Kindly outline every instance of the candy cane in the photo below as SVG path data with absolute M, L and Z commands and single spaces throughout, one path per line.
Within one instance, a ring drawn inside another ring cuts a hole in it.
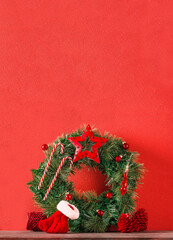
M 70 159 L 71 162 L 70 167 L 71 168 L 73 164 L 73 161 L 71 157 L 67 156 L 68 157 L 64 157 L 61 162 L 53 179 L 43 199 L 43 200 L 47 200 L 46 199 L 50 191 L 53 186 L 56 179 L 61 169 L 63 164 L 66 159 Z
M 64 147 L 62 143 L 57 143 L 54 147 L 51 153 L 49 160 L 47 164 L 44 172 L 39 184 L 38 189 L 39 191 L 41 187 L 44 179 L 49 166 L 52 159 L 55 151 L 58 145 L 61 145 L 61 152 L 60 153 L 62 154 L 64 150 Z

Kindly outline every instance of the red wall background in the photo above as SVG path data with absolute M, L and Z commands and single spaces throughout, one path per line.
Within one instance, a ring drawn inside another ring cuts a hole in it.
M 40 147 L 43 143 L 53 142 L 59 134 L 70 132 L 85 123 L 95 124 L 102 132 L 106 130 L 123 138 L 130 144 L 131 150 L 136 150 L 141 154 L 140 161 L 144 163 L 148 171 L 145 176 L 143 188 L 139 190 L 140 197 L 138 206 L 146 208 L 149 214 L 149 230 L 173 230 L 172 190 L 173 182 L 172 172 L 173 164 L 172 105 L 173 43 L 173 1 L 139 0 L 126 1 L 112 0 L 62 0 L 57 1 L 39 0 L 10 0 L 0 0 L 0 6 L 0 154 L 1 158 L 0 175 L 0 230 L 20 230 L 25 229 L 27 212 L 34 210 L 32 195 L 26 186 L 26 182 L 31 179 L 30 168 L 38 168 L 40 161 L 45 159 Z M 96 190 L 100 189 L 99 179 L 96 175 L 85 172 L 85 178 L 81 178 L 81 173 L 77 173 L 75 183 L 83 181 L 91 174 L 86 188 L 91 189 L 92 181 L 96 181 Z

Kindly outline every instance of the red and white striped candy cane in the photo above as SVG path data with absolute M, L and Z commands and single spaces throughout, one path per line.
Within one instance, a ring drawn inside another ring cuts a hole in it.
M 70 159 L 71 162 L 70 167 L 71 168 L 73 164 L 73 161 L 71 157 L 67 156 L 68 157 L 64 157 L 61 162 L 53 179 L 43 199 L 43 200 L 47 200 L 46 199 L 51 189 L 52 188 L 55 181 L 61 169 L 63 164 L 66 159 Z
M 50 156 L 49 160 L 47 164 L 44 172 L 39 184 L 38 189 L 39 191 L 41 187 L 44 179 L 49 166 L 52 159 L 55 151 L 57 147 L 57 146 L 61 145 L 61 152 L 60 153 L 62 154 L 64 150 L 64 147 L 62 143 L 57 143 L 53 148 L 53 149 Z

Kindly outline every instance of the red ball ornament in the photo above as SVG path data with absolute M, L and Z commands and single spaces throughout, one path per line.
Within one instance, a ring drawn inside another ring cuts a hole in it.
M 48 145 L 47 144 L 43 144 L 41 147 L 43 151 L 47 150 L 48 149 Z
M 103 217 L 104 211 L 102 210 L 98 210 L 97 213 L 97 215 L 101 217 L 102 215 Z
M 72 199 L 72 195 L 70 194 L 66 194 L 65 198 L 66 198 L 67 201 L 70 201 Z
M 106 195 L 106 198 L 110 199 L 111 197 L 112 199 L 113 194 L 110 192 L 109 191 Z
M 115 159 L 116 162 L 120 162 L 120 161 L 122 157 L 122 155 L 118 155 L 120 156 L 116 156 Z
M 125 150 L 129 148 L 129 144 L 125 142 L 123 143 L 123 147 Z

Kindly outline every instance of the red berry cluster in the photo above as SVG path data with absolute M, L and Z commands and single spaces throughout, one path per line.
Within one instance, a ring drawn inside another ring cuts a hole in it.
M 97 210 L 97 215 L 101 217 L 103 216 L 104 212 L 103 210 Z M 111 192 L 109 192 L 106 194 L 106 198 L 111 199 L 113 195 Z
M 123 142 L 122 146 L 126 151 L 129 147 L 129 144 L 125 142 Z M 123 156 L 121 155 L 119 155 L 115 157 L 115 161 L 118 162 L 120 162 Z

